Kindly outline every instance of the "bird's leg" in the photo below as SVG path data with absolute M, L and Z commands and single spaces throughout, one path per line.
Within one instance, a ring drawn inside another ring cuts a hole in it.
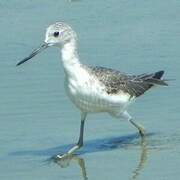
M 68 151 L 68 154 L 72 154 L 73 153 L 77 150 L 83 146 L 83 140 L 84 128 L 84 124 L 86 116 L 86 114 L 82 114 L 84 115 L 81 115 L 81 119 L 80 132 L 78 143 Z
M 129 121 L 132 125 L 138 129 L 139 133 L 141 136 L 142 137 L 144 137 L 145 133 L 145 131 L 143 127 L 136 123 L 131 119 L 129 119 Z
M 145 133 L 145 132 L 144 128 L 140 125 L 136 123 L 132 120 L 132 118 L 127 111 L 124 111 L 123 113 L 115 115 L 115 117 L 122 118 L 129 121 L 132 125 L 138 129 L 139 133 L 141 136 L 142 137 L 144 137 Z
M 72 155 L 76 150 L 80 149 L 83 145 L 83 140 L 84 128 L 84 124 L 87 114 L 88 113 L 82 113 L 81 116 L 81 120 L 80 133 L 78 143 L 73 147 L 65 154 L 61 156 L 61 155 L 56 156 L 59 158 L 60 158 L 70 155 Z

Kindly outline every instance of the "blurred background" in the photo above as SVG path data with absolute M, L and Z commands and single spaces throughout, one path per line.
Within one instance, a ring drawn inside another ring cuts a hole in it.
M 148 179 L 161 180 L 178 179 L 180 175 L 179 171 L 180 161 L 179 157 L 180 153 L 180 106 L 179 102 L 180 84 L 180 4 L 179 0 L 153 0 L 149 1 L 105 0 L 94 1 L 84 0 L 26 0 L 22 1 L 16 0 L 10 1 L 0 0 L 0 31 L 1 35 L 0 54 L 0 179 L 7 180 L 30 180 L 69 179 L 73 180 L 84 179 L 96 180 L 113 179 Z M 147 132 L 146 140 L 142 143 L 134 128 L 127 122 L 115 119 L 106 114 L 89 115 L 86 122 L 84 147 L 80 150 L 78 155 L 66 162 L 55 163 L 47 160 L 56 154 L 62 153 L 69 148 L 78 140 L 80 121 L 80 114 L 67 97 L 63 86 L 64 74 L 59 50 L 55 48 L 50 48 L 37 56 L 30 62 L 26 63 L 19 67 L 14 66 L 25 57 L 44 40 L 45 31 L 48 26 L 57 21 L 67 22 L 78 34 L 79 55 L 82 63 L 110 67 L 131 74 L 149 73 L 160 70 L 165 70 L 165 79 L 175 79 L 169 82 L 169 86 L 155 88 L 141 97 L 130 107 L 129 111 L 136 121 L 143 125 Z

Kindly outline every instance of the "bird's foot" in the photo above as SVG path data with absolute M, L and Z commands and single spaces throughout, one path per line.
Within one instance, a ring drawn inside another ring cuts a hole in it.
M 55 162 L 61 166 L 63 168 L 65 168 L 69 166 L 70 162 L 73 157 L 73 155 L 71 154 L 66 153 L 61 155 L 60 154 L 53 157 L 54 161 Z
M 139 133 L 142 138 L 145 136 L 145 129 L 142 127 L 137 128 L 139 129 Z
M 72 155 L 73 154 L 66 153 L 64 154 L 59 154 L 54 157 L 57 159 L 66 159 L 71 157 Z
M 146 136 L 145 135 L 145 131 L 144 128 L 140 125 L 136 123 L 131 119 L 129 120 L 132 125 L 138 129 L 139 133 L 141 136 L 142 137 Z

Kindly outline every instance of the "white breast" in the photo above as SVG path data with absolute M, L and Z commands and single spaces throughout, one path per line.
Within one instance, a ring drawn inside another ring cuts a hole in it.
M 129 95 L 123 94 L 115 95 L 111 95 L 107 94 L 105 90 L 105 86 L 101 83 L 93 76 L 83 68 L 78 66 L 78 70 L 74 71 L 77 72 L 71 76 L 66 76 L 65 83 L 66 90 L 68 94 L 68 95 L 72 101 L 81 111 L 86 112 L 119 112 L 123 110 L 128 103 L 129 101 Z

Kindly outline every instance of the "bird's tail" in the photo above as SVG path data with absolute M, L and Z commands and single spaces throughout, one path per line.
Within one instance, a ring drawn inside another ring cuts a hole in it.
M 162 70 L 160 71 L 159 71 L 151 75 L 151 77 L 148 77 L 146 80 L 146 82 L 150 83 L 152 85 L 159 85 L 168 86 L 168 83 L 167 85 L 166 80 L 162 79 L 163 73 L 164 75 L 164 71 Z

